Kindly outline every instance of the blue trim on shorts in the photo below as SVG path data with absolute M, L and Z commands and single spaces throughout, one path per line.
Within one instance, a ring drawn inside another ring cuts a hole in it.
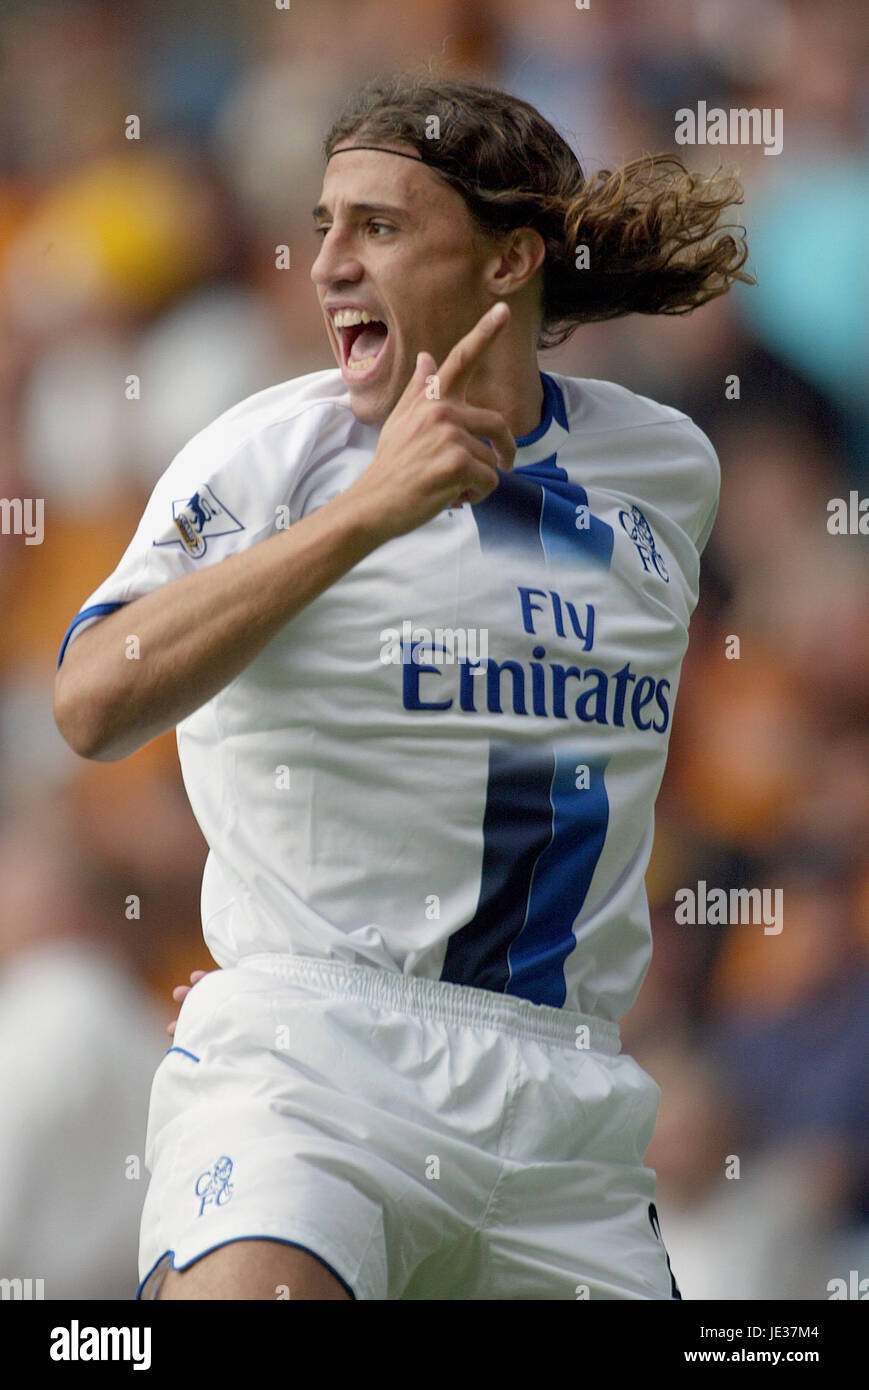
M 227 1245 L 253 1239 L 267 1240 L 300 1249 L 316 1258 L 339 1282 L 353 1301 L 358 1301 L 354 1290 L 332 1265 L 316 1251 L 300 1242 L 273 1236 L 264 1236 L 256 1234 L 234 1237 L 208 1248 L 185 1265 L 176 1267 L 174 1250 L 166 1250 L 156 1261 L 137 1288 L 135 1299 L 140 1302 L 142 1291 L 158 1266 L 169 1256 L 171 1269 L 175 1271 L 187 1269 L 210 1253 Z
M 176 1046 L 172 1046 L 167 1051 L 166 1055 L 172 1052 L 177 1052 L 187 1056 L 196 1062 L 199 1063 L 201 1059 L 191 1052 L 186 1049 Z

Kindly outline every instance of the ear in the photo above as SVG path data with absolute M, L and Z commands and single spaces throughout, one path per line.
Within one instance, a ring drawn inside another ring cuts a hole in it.
M 494 250 L 484 269 L 484 286 L 496 297 L 514 294 L 525 286 L 539 270 L 545 258 L 545 244 L 541 235 L 535 229 L 525 227 L 512 230 L 496 240 Z

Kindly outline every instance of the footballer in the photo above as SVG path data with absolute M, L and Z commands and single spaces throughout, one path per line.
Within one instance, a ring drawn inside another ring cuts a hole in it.
M 174 726 L 186 791 L 209 848 L 202 889 L 202 927 L 216 967 L 186 991 L 171 1046 L 156 1072 L 149 1110 L 138 1297 L 149 1299 L 679 1299 L 655 1212 L 655 1174 L 643 1164 L 661 1093 L 620 1044 L 619 1021 L 635 1000 L 651 956 L 644 877 L 703 551 L 717 512 L 720 472 L 713 445 L 685 415 L 612 383 L 543 371 L 537 357 L 586 323 L 632 314 L 687 313 L 744 279 L 745 245 L 721 220 L 742 192 L 732 176 L 691 174 L 674 155 L 649 156 L 588 178 L 560 134 L 527 102 L 481 84 L 400 77 L 374 81 L 352 96 L 327 136 L 311 275 L 336 366 L 266 388 L 229 410 L 184 446 L 158 482 L 119 566 L 82 605 L 64 639 L 56 676 L 55 718 L 70 747 L 87 759 L 119 760 Z

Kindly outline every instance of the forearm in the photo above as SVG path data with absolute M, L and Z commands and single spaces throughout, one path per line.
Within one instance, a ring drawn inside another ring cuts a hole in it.
M 109 762 L 124 757 L 187 717 L 239 675 L 286 623 L 380 544 L 382 537 L 366 522 L 355 498 L 346 493 L 284 531 L 223 562 L 168 583 L 100 620 L 71 643 L 55 681 L 55 721 L 68 744 L 83 756 Z

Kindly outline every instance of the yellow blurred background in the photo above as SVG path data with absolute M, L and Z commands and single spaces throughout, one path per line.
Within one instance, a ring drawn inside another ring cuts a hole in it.
M 147 1179 L 143 1147 L 150 1080 L 166 1046 L 172 987 L 211 962 L 201 938 L 197 899 L 206 849 L 185 798 L 171 734 L 121 764 L 84 763 L 65 746 L 52 721 L 52 678 L 66 625 L 123 553 L 154 483 L 192 434 L 242 397 L 280 380 L 333 365 L 308 271 L 317 250 L 309 219 L 321 185 L 321 138 L 348 91 L 377 73 L 400 69 L 488 81 L 531 101 L 566 135 L 587 171 L 674 145 L 675 111 L 686 106 L 782 110 L 783 151 L 770 157 L 760 146 L 679 149 L 697 167 L 736 164 L 746 185 L 745 223 L 757 287 L 738 289 L 685 319 L 637 318 L 584 328 L 540 365 L 572 375 L 610 379 L 686 411 L 710 436 L 722 460 L 722 496 L 681 683 L 648 883 L 655 942 L 654 963 L 622 1038 L 664 1089 L 658 1128 L 647 1161 L 658 1170 L 661 1228 L 685 1299 L 827 1299 L 830 1279 L 869 1274 L 869 970 L 869 663 L 866 537 L 829 534 L 827 501 L 869 492 L 866 226 L 869 221 L 869 30 L 848 0 L 596 0 L 584 11 L 562 0 L 321 0 L 309 5 L 28 0 L 4 5 L 0 24 L 0 498 L 44 498 L 45 542 L 0 535 L 0 1276 L 44 1278 L 46 1298 L 130 1298 L 135 1290 L 137 1225 Z M 678 925 L 673 894 L 703 879 L 711 886 L 782 888 L 784 929 Z M 275 270 L 275 245 L 291 246 L 292 269 Z M 725 656 L 731 635 L 740 637 L 739 660 Z

